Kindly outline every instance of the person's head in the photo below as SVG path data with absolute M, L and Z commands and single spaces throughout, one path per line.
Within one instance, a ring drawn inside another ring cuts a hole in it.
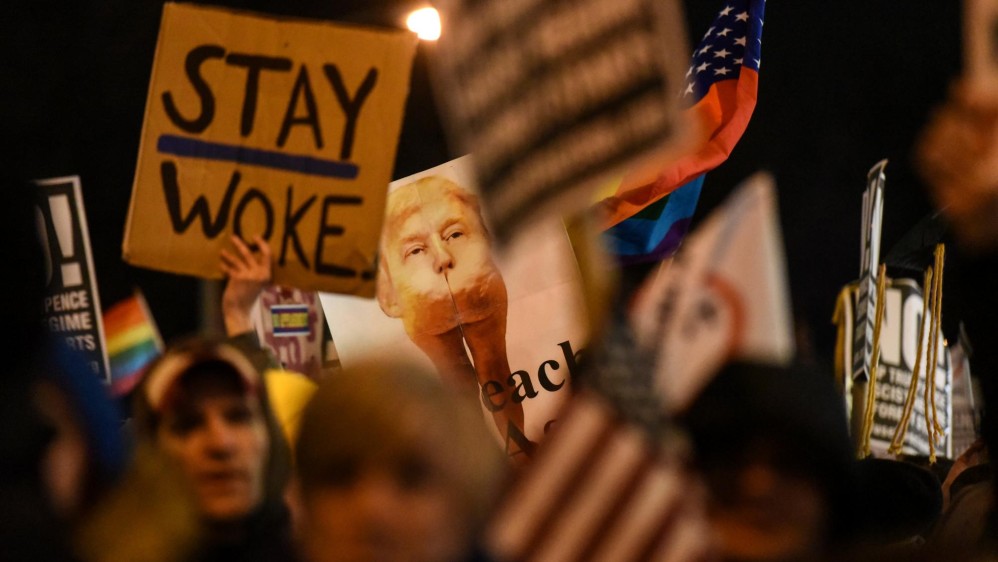
M 506 464 L 495 438 L 487 431 L 480 409 L 435 378 L 411 364 L 386 362 L 361 364 L 321 383 L 303 416 L 295 453 L 304 519 L 300 528 L 306 557 L 312 562 L 368 559 L 448 562 L 466 554 L 493 502 Z
M 201 517 L 208 523 L 225 525 L 240 522 L 257 512 L 280 505 L 288 470 L 287 448 L 269 409 L 264 382 L 261 375 L 241 352 L 226 343 L 197 338 L 172 347 L 149 368 L 137 394 L 136 415 L 136 431 L 177 463 L 192 491 Z
M 760 364 L 730 364 L 721 369 L 681 418 L 694 443 L 696 458 L 711 491 L 711 521 L 720 539 L 725 560 L 774 560 L 807 559 L 844 545 L 852 506 L 851 489 L 855 482 L 844 402 L 835 389 L 831 374 L 804 367 L 787 368 Z
M 419 180 L 392 191 L 388 196 L 385 227 L 382 242 L 377 296 L 382 309 L 390 317 L 402 318 L 408 334 L 440 334 L 455 328 L 460 322 L 474 322 L 491 315 L 497 306 L 506 307 L 506 288 L 492 257 L 489 235 L 482 218 L 477 199 L 474 195 L 445 178 L 434 176 Z
M 52 433 L 42 460 L 42 477 L 46 495 L 56 513 L 65 519 L 75 520 L 85 515 L 117 481 L 125 469 L 128 459 L 128 449 L 121 434 L 122 414 L 110 399 L 102 383 L 89 367 L 86 359 L 60 341 L 53 339 L 46 348 L 45 357 L 38 359 L 40 375 L 34 386 L 33 403 Z

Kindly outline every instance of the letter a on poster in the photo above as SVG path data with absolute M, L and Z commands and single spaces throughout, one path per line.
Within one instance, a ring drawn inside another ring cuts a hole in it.
M 401 124 L 416 36 L 408 31 L 379 31 L 298 19 L 276 19 L 239 12 L 167 2 L 163 12 L 123 248 L 123 259 L 134 265 L 206 278 L 220 278 L 219 255 L 235 234 L 250 243 L 257 234 L 267 240 L 275 260 L 274 283 L 304 289 L 373 296 L 376 255 L 386 195 Z

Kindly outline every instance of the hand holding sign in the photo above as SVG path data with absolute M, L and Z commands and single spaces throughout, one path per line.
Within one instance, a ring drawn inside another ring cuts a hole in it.
M 954 85 L 948 100 L 932 117 L 925 129 L 917 151 L 917 162 L 935 200 L 937 205 L 948 218 L 959 240 L 969 248 L 993 248 L 998 246 L 998 97 L 972 86 L 969 81 L 961 81 Z
M 272 256 L 269 246 L 261 236 L 257 235 L 254 239 L 253 250 L 236 235 L 231 238 L 236 250 L 232 252 L 222 249 L 220 253 L 220 268 L 228 279 L 222 298 L 222 309 L 227 334 L 232 336 L 253 330 L 252 309 L 263 289 L 270 284 L 272 273 Z

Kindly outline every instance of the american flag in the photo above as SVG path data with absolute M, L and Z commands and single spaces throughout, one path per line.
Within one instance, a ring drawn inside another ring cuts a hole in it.
M 538 449 L 535 457 L 509 491 L 486 532 L 485 545 L 490 554 L 500 561 L 542 561 L 546 562 L 593 561 L 622 562 L 652 560 L 692 561 L 709 559 L 712 551 L 704 508 L 705 497 L 696 477 L 688 469 L 683 439 L 674 439 L 663 422 L 662 406 L 652 389 L 650 357 L 643 355 L 618 319 L 577 384 L 581 389 L 561 415 L 558 424 Z
M 735 0 L 726 4 L 705 34 L 693 55 L 692 62 L 686 74 L 686 82 L 682 94 L 689 106 L 701 100 L 715 83 L 727 80 L 736 80 L 740 75 L 740 69 L 747 68 L 759 73 L 761 58 L 761 38 L 765 1 Z
M 613 195 L 602 200 L 599 205 L 603 215 L 603 227 L 608 245 L 623 265 L 664 260 L 676 251 L 689 228 L 696 206 L 705 174 L 725 161 L 746 129 L 756 104 L 761 56 L 761 40 L 765 7 L 765 0 L 734 0 L 725 3 L 710 27 L 694 50 L 682 85 L 677 93 L 706 136 L 706 141 L 691 154 L 665 164 L 657 179 L 649 182 L 647 177 L 624 178 Z

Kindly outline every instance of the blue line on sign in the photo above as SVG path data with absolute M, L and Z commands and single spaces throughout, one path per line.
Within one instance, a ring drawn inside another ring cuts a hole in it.
M 302 173 L 312 175 L 345 179 L 355 179 L 359 171 L 358 165 L 308 156 L 288 154 L 272 151 L 205 141 L 173 135 L 160 135 L 157 144 L 157 149 L 160 153 L 211 160 L 228 161 Z

